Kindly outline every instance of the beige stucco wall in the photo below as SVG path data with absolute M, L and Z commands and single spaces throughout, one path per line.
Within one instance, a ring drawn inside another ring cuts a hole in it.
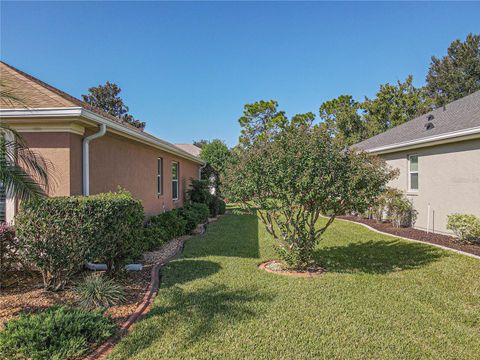
M 152 215 L 177 207 L 183 206 L 184 198 L 184 192 L 188 186 L 190 178 L 198 178 L 199 165 L 195 163 L 140 143 L 107 133 L 104 137 L 94 140 L 90 144 L 90 194 L 116 190 L 119 186 L 131 192 L 134 197 L 141 200 L 147 215 Z M 172 201 L 171 169 L 173 160 L 180 163 L 179 199 Z M 158 157 L 163 157 L 164 191 L 163 196 L 157 196 L 157 161 Z
M 50 187 L 48 193 L 51 196 L 65 196 L 77 193 L 75 191 L 78 186 L 77 181 L 71 170 L 78 172 L 78 169 L 72 169 L 70 165 L 74 164 L 75 160 L 72 161 L 71 156 L 78 152 L 78 143 L 80 136 L 66 132 L 23 132 L 21 133 L 29 148 L 42 156 L 51 163 L 52 167 L 49 172 L 50 176 Z M 80 144 L 80 152 L 81 150 L 81 142 Z
M 480 139 L 467 141 L 453 143 L 382 155 L 389 165 L 400 170 L 400 176 L 391 182 L 390 186 L 395 187 L 405 192 L 418 212 L 418 217 L 414 227 L 420 229 L 427 230 L 428 207 L 430 203 L 430 230 L 441 233 L 451 233 L 446 229 L 447 215 L 454 213 L 466 213 L 480 216 Z M 408 192 L 408 155 L 415 155 L 419 155 L 419 189 L 417 193 Z
M 188 187 L 190 178 L 198 178 L 199 165 L 193 162 L 170 154 L 144 144 L 108 133 L 103 137 L 90 142 L 90 193 L 94 194 L 116 190 L 119 186 L 131 192 L 134 197 L 141 200 L 147 215 L 153 215 L 177 207 L 183 206 L 185 191 Z M 52 180 L 52 186 L 49 192 L 49 196 L 59 196 L 78 195 L 82 194 L 82 142 L 83 136 L 66 132 L 24 132 L 22 135 L 31 149 L 37 152 L 53 164 Z M 174 202 L 172 199 L 171 168 L 173 160 L 180 164 L 179 199 Z M 164 196 L 157 196 L 157 157 L 163 157 L 164 171 Z

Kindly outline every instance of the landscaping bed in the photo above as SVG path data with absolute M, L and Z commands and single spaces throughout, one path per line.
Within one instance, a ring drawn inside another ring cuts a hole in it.
M 64 291 L 54 292 L 44 291 L 42 279 L 39 274 L 34 272 L 30 274 L 22 273 L 11 274 L 15 279 L 13 284 L 8 287 L 0 289 L 0 330 L 5 323 L 23 313 L 35 313 L 44 310 L 53 305 L 67 305 L 74 306 L 78 305 L 79 298 L 74 289 L 75 283 L 81 281 L 84 276 L 92 272 L 83 272 L 74 278 L 72 282 L 66 287 Z M 119 305 L 113 306 L 106 311 L 106 315 L 110 316 L 116 324 L 120 325 L 123 322 L 135 311 L 137 304 L 142 298 L 150 282 L 151 265 L 147 265 L 140 271 L 136 271 L 124 272 L 116 277 L 115 281 L 123 287 L 125 294 L 126 301 Z
M 480 256 L 480 245 L 470 244 L 463 242 L 452 236 L 434 233 L 427 233 L 427 232 L 409 227 L 394 227 L 390 222 L 379 222 L 375 220 L 363 218 L 355 216 L 342 216 L 337 218 L 364 224 L 369 226 L 377 230 L 385 232 L 394 235 L 404 237 L 429 243 L 444 246 L 449 248 L 466 252 L 471 254 Z

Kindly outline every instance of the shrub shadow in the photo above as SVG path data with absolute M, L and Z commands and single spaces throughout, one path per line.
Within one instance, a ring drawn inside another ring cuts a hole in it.
M 380 274 L 417 268 L 428 264 L 435 261 L 444 256 L 448 256 L 446 253 L 434 247 L 417 243 L 410 243 L 398 241 L 372 241 L 351 243 L 347 245 L 322 248 L 315 251 L 314 256 L 318 263 L 327 268 L 328 271 L 344 273 L 352 273 L 359 272 Z

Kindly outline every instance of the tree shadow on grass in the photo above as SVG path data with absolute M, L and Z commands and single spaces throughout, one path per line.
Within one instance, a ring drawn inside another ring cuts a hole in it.
M 261 312 L 255 304 L 272 300 L 273 296 L 261 289 L 256 287 L 244 289 L 233 289 L 221 284 L 211 284 L 200 288 L 192 289 L 184 289 L 178 286 L 173 286 L 166 289 L 161 289 L 155 302 L 155 306 L 147 316 L 139 325 L 132 335 L 123 340 L 118 346 L 118 352 L 121 358 L 127 358 L 137 354 L 153 345 L 155 353 L 159 347 L 182 349 L 188 350 L 191 345 L 210 336 L 224 332 L 226 327 L 231 326 L 236 322 L 245 321 L 259 316 Z M 174 339 L 172 344 L 172 335 Z
M 314 257 L 318 263 L 327 268 L 328 271 L 344 273 L 354 273 L 359 272 L 384 274 L 390 272 L 399 271 L 417 268 L 428 264 L 449 255 L 439 249 L 431 246 L 415 243 L 409 243 L 402 241 L 369 241 L 352 243 L 347 245 L 322 248 L 315 251 Z
M 259 244 L 258 223 L 256 213 L 244 211 L 240 209 L 235 208 L 229 210 L 229 214 L 222 217 L 216 222 L 207 226 L 207 231 L 202 237 L 202 239 L 194 239 L 186 243 L 183 257 L 188 258 L 194 258 L 200 256 L 221 256 L 247 258 L 259 258 Z
M 210 261 L 203 260 L 185 259 L 182 258 L 171 262 L 164 266 L 161 271 L 161 288 L 166 288 L 187 283 L 196 279 L 205 278 L 214 274 L 221 270 L 221 266 L 219 263 Z

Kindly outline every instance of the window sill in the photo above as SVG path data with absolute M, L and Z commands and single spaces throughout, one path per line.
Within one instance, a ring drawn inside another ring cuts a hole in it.
M 410 191 L 406 192 L 406 195 L 409 196 L 418 196 L 419 194 L 419 192 L 417 191 Z

